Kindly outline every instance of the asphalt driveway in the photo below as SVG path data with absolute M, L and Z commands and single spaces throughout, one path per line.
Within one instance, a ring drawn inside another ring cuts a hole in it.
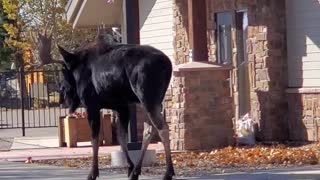
M 0 180 L 43 180 L 49 179 L 52 180 L 73 180 L 86 179 L 88 171 L 86 170 L 76 170 L 57 167 L 47 166 L 41 166 L 33 164 L 27 164 L 14 162 L 0 161 Z M 320 179 L 320 166 L 311 166 L 309 167 L 304 167 L 284 169 L 278 169 L 263 171 L 259 171 L 247 173 L 241 172 L 226 174 L 214 174 L 210 176 L 198 177 L 187 177 L 189 178 L 178 177 L 175 179 L 194 180 L 236 180 L 288 180 L 301 179 L 315 180 Z M 100 178 L 98 179 L 105 180 L 109 179 L 116 180 L 123 180 L 127 179 L 125 174 L 115 174 L 101 170 L 100 173 Z M 145 180 L 161 180 L 161 177 L 157 176 L 153 177 L 147 177 L 145 176 L 140 179 Z

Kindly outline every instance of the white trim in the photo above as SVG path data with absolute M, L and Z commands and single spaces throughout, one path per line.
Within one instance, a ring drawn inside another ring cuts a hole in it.
M 203 71 L 208 70 L 212 71 L 212 70 L 216 71 L 227 70 L 229 71 L 233 69 L 234 67 L 230 65 L 219 65 L 208 62 L 192 61 L 194 62 L 190 62 L 183 64 L 175 65 L 173 69 L 174 72 L 194 71 Z

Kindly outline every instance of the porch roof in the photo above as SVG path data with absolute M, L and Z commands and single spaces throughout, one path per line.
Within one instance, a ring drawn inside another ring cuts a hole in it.
M 69 0 L 66 7 L 67 17 L 67 21 L 73 25 L 73 28 L 78 27 L 86 27 L 99 25 L 103 23 L 107 26 L 120 26 L 122 22 L 122 7 L 123 0 L 117 0 L 112 3 L 108 3 L 104 0 Z

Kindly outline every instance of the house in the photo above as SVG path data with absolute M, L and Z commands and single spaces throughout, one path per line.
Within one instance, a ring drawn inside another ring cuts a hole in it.
M 320 2 L 316 0 L 170 0 L 116 0 L 111 5 L 102 0 L 70 0 L 67 8 L 68 20 L 75 27 L 95 26 L 102 23 L 118 27 L 125 31 L 133 26 L 134 22 L 140 25 L 134 28 L 140 32 L 132 34 L 139 38 L 141 44 L 149 44 L 164 51 L 171 59 L 175 66 L 171 85 L 168 91 L 165 106 L 167 119 L 170 123 L 171 133 L 171 147 L 176 150 L 209 149 L 233 144 L 234 127 L 235 121 L 248 112 L 258 123 L 256 138 L 265 141 L 281 141 L 292 140 L 297 141 L 318 140 L 318 127 L 320 115 L 320 103 L 318 99 L 320 91 L 320 50 L 319 33 Z M 128 12 L 135 14 L 136 19 L 127 15 Z M 129 1 L 136 7 L 127 6 Z M 128 38 L 125 32 L 122 38 Z
M 288 78 L 288 89 L 286 90 L 288 107 L 288 127 L 290 140 L 304 140 L 319 141 L 319 135 L 320 101 L 320 80 L 320 33 L 319 35 L 320 28 L 319 24 L 320 18 L 320 1 L 316 0 L 309 0 L 302 2 L 298 0 L 287 0 L 286 8 L 287 46 Z

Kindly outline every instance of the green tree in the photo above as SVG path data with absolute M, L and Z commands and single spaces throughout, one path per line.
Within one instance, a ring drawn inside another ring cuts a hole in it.
M 12 54 L 11 50 L 4 42 L 7 35 L 7 33 L 3 26 L 4 24 L 8 22 L 8 20 L 5 15 L 3 11 L 2 2 L 2 0 L 0 0 L 0 69 L 5 69 L 10 67 L 10 62 L 11 52 Z

